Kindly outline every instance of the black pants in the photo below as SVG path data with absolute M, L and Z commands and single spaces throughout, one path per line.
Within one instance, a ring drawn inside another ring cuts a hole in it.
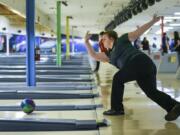
M 180 52 L 178 52 L 178 57 L 179 65 L 180 67 Z
M 166 46 L 164 47 L 162 47 L 162 55 L 169 53 L 168 52 L 168 50 Z
M 99 61 L 96 61 L 96 66 L 94 70 L 94 72 L 98 72 L 99 71 L 100 63 Z
M 123 104 L 124 84 L 125 83 L 131 81 L 136 80 L 141 89 L 142 89 L 147 96 L 148 97 L 155 102 L 164 109 L 168 112 L 170 111 L 177 102 L 177 101 L 173 99 L 168 95 L 158 90 L 157 91 L 156 80 L 156 69 L 155 65 L 152 61 L 147 55 L 143 54 L 138 56 L 137 56 L 126 65 L 119 71 L 114 75 L 113 80 L 112 88 L 111 101 L 111 109 L 120 110 L 124 110 Z

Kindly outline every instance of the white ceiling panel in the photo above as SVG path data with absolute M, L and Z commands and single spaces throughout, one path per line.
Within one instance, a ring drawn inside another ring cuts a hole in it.
M 66 0 L 68 5 L 67 7 L 63 5 L 62 6 L 62 25 L 65 26 L 65 20 L 66 16 L 72 16 L 73 18 L 70 22 L 71 27 L 72 26 L 77 26 L 77 30 L 84 34 L 87 30 L 93 31 L 93 33 L 98 32 L 99 32 L 104 29 L 107 24 L 111 21 L 118 12 L 119 11 L 121 11 L 122 7 L 127 5 L 130 0 Z M 122 33 L 131 31 L 135 29 L 137 25 L 141 25 L 150 20 L 153 14 L 156 13 L 160 15 L 169 16 L 167 15 L 171 16 L 176 12 L 180 12 L 180 0 L 162 0 L 162 1 L 153 6 L 148 8 L 149 9 L 135 16 L 130 20 L 120 25 L 114 29 L 119 32 L 117 33 Z M 56 4 L 57 0 L 36 0 L 36 6 L 42 11 L 46 14 L 50 16 L 53 20 L 56 20 Z M 150 32 L 152 33 L 158 30 L 160 26 L 154 26 Z M 176 27 L 177 30 L 180 27 Z
M 82 31 L 83 33 L 88 29 L 92 30 L 90 31 L 98 32 L 102 30 L 113 18 L 117 13 L 119 11 L 122 9 L 122 5 L 126 6 L 129 1 L 130 0 L 128 0 L 67 0 L 68 7 L 67 5 L 67 7 L 63 5 L 62 6 L 62 25 L 66 26 L 65 25 L 65 20 L 66 16 L 72 16 L 73 18 L 74 19 L 70 20 L 70 25 L 74 25 L 78 27 L 77 29 Z M 56 20 L 56 4 L 57 0 L 36 0 L 36 6 L 42 11 L 48 15 L 54 20 Z

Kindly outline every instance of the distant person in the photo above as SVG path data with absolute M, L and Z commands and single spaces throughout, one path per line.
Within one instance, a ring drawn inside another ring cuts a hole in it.
M 174 31 L 174 50 L 177 51 L 178 55 L 179 63 L 180 65 L 180 39 L 178 31 Z
M 162 40 L 162 55 L 167 54 L 169 49 L 169 38 L 168 38 L 166 33 L 163 33 Z
M 105 47 L 104 46 L 103 41 L 102 43 L 102 39 L 104 32 L 105 31 L 103 31 L 99 33 L 99 43 L 98 43 L 100 51 L 102 52 L 106 52 L 107 51 Z M 95 66 L 94 72 L 98 72 L 99 71 L 100 63 L 98 60 L 96 63 L 96 68 Z
M 157 51 L 157 47 L 156 43 L 153 42 L 151 49 L 152 52 L 156 52 Z
M 139 37 L 134 41 L 134 47 L 139 50 L 141 47 L 141 41 Z
M 154 43 L 153 42 L 152 47 L 156 49 L 157 47 L 158 46 Z
M 140 49 L 141 47 L 141 41 L 139 36 L 134 42 L 134 46 L 136 49 Z M 137 26 L 137 30 L 139 27 L 140 26 Z
M 145 36 L 142 42 L 141 41 L 142 47 L 143 52 L 144 51 L 148 51 L 148 54 L 150 54 L 150 49 L 149 42 Z
M 175 42 L 174 44 L 174 39 L 171 39 L 170 42 L 170 48 L 171 52 L 172 52 L 176 51 L 174 50 Z

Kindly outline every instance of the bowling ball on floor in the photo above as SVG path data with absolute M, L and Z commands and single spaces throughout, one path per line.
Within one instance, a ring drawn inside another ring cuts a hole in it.
M 24 113 L 25 112 L 27 114 L 28 114 L 32 113 L 35 109 L 35 103 L 32 99 L 28 98 L 24 99 L 21 103 L 21 107 Z

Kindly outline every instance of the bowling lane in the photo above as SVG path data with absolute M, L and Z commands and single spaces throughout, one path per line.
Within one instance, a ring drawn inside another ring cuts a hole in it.
M 4 111 L 0 112 L 0 118 L 7 119 L 20 119 L 25 118 L 42 119 L 40 118 L 45 119 L 69 119 L 86 120 L 95 120 L 96 118 L 96 111 L 94 110 L 83 110 L 79 111 L 35 111 L 29 115 L 26 114 L 22 111 Z
M 37 82 L 37 88 L 39 86 L 43 87 L 41 86 L 50 87 L 59 87 L 63 85 L 70 86 L 68 85 L 72 86 L 73 84 L 73 86 L 80 85 L 86 85 L 95 84 L 92 82 L 75 82 L 77 83 L 71 82 Z M 26 82 L 0 82 L 1 86 L 9 86 L 7 87 L 12 86 L 16 87 L 14 86 L 20 86 L 20 87 L 24 86 L 28 87 L 27 86 Z
M 50 100 L 46 99 L 48 100 L 35 100 L 33 101 L 37 104 L 35 105 L 75 105 L 73 104 L 80 105 L 88 105 L 86 104 L 91 105 L 95 104 L 94 103 L 94 99 L 60 99 Z M 20 105 L 20 104 L 22 100 L 0 100 L 0 102 L 1 106 L 6 105 Z
M 59 78 L 57 77 L 62 78 L 80 78 L 84 79 L 91 78 L 92 80 L 92 75 L 88 74 L 81 74 L 81 72 L 78 73 L 80 74 L 74 74 L 78 72 L 76 71 L 72 71 L 68 72 L 67 70 L 62 71 L 46 70 L 38 70 L 40 71 L 36 71 L 36 75 L 38 76 L 45 77 L 54 77 Z M 5 77 L 12 76 L 26 76 L 26 71 L 24 70 L 0 70 L 0 75 Z
M 96 119 L 96 111 L 94 110 L 82 110 L 80 111 L 45 111 L 41 112 L 39 111 L 35 111 L 30 115 L 28 115 L 21 111 L 16 111 L 18 112 L 12 111 L 4 111 L 0 112 L 0 118 L 42 118 L 59 119 L 70 119 L 91 120 Z M 37 105 L 41 104 L 42 105 L 53 105 L 51 104 L 65 105 L 80 104 L 78 105 L 92 104 L 90 105 L 94 104 L 94 103 L 93 99 L 86 99 L 80 100 L 76 99 L 74 100 L 71 99 L 67 100 L 34 100 L 36 104 Z M 3 105 L 19 105 L 22 100 L 11 100 L 13 101 L 7 100 L 0 100 L 0 104 Z
M 56 132 L 0 132 L 4 135 L 25 135 L 23 134 L 30 135 L 39 135 L 41 134 L 46 135 L 99 135 L 99 131 L 69 131 L 71 132 L 63 131 L 59 132 L 55 131 Z
M 55 65 L 37 65 L 36 67 L 39 71 L 39 69 L 48 70 L 63 70 L 61 69 L 66 70 L 73 70 L 71 69 L 80 70 L 90 70 L 90 67 L 87 65 L 80 65 L 76 66 L 70 65 L 63 65 L 60 67 L 59 67 Z M 4 66 L 0 65 L 0 69 L 4 70 L 9 69 L 14 69 L 19 70 L 26 69 L 26 66 L 24 65 L 17 64 L 15 65 L 2 65 Z
M 25 91 L 27 92 L 37 93 L 36 92 L 40 93 L 38 92 L 43 93 L 49 93 L 47 92 L 52 93 L 62 93 L 75 94 L 82 94 L 87 93 L 92 94 L 93 93 L 97 93 L 97 90 L 89 90 L 83 91 L 79 90 L 73 91 L 75 90 L 67 90 L 69 91 L 63 90 L 59 91 L 53 90 L 49 89 L 51 90 L 46 90 L 42 91 L 44 90 L 38 91 L 39 90 L 35 91 L 37 90 L 31 91 Z M 20 91 L 18 92 L 25 92 L 22 90 Z
M 6 111 L 0 112 L 0 118 L 17 118 L 15 119 L 27 118 L 40 119 L 38 118 L 47 119 L 69 119 L 88 120 L 95 120 L 97 115 L 95 110 L 89 110 L 91 111 L 84 110 L 86 111 L 83 110 L 79 111 L 52 111 L 54 112 L 46 111 L 41 112 L 39 111 L 35 111 L 30 115 L 28 115 L 21 111 L 14 112 L 10 111 Z M 47 135 L 60 135 L 58 134 L 65 135 L 85 135 L 83 134 L 90 135 L 98 135 L 99 133 L 99 131 L 95 130 L 93 131 L 73 131 L 53 132 L 12 132 L 1 132 L 1 134 L 6 135 L 25 135 L 23 134 L 32 135 L 38 135 L 42 133 L 42 134 Z M 47 105 L 52 105 L 56 104 L 61 105 L 68 105 L 77 104 L 81 105 L 90 104 L 94 104 L 94 99 L 80 99 L 82 100 L 76 99 L 69 99 L 65 100 L 34 100 L 36 104 Z M 0 104 L 3 105 L 19 105 L 22 100 L 0 100 Z

